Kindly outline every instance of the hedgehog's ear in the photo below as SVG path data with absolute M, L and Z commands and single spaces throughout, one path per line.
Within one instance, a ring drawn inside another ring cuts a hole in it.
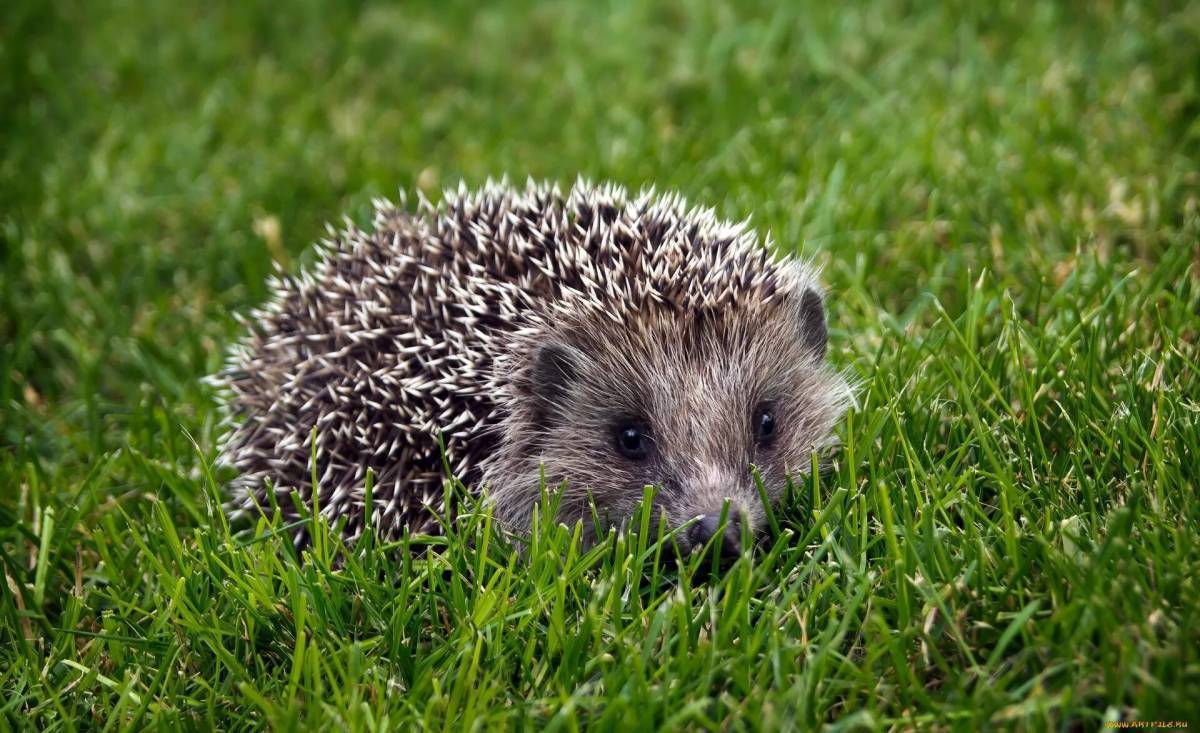
M 821 297 L 815 289 L 805 288 L 799 299 L 797 309 L 799 331 L 802 342 L 816 357 L 818 361 L 822 360 L 826 354 L 828 335 L 824 305 Z
M 551 414 L 556 406 L 561 403 L 578 377 L 581 369 L 581 355 L 577 349 L 561 342 L 552 340 L 537 345 L 533 351 L 530 378 L 532 395 L 539 405 L 539 413 L 544 416 Z

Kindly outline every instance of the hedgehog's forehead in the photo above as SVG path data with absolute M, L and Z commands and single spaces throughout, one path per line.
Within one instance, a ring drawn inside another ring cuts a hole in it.
M 740 391 L 748 381 L 761 381 L 775 374 L 785 374 L 803 355 L 791 313 L 782 303 L 759 304 L 683 310 L 660 305 L 647 305 L 638 310 L 610 309 L 602 318 L 568 319 L 557 324 L 555 339 L 572 344 L 587 358 L 594 379 L 651 386 L 665 392 L 693 390 L 697 384 L 708 388 Z

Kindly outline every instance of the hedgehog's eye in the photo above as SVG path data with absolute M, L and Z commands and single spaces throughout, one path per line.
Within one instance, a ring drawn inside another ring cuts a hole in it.
M 769 447 L 774 441 L 777 430 L 776 422 L 770 405 L 764 404 L 756 408 L 752 420 L 752 428 L 754 432 L 754 437 L 760 446 Z
M 650 438 L 646 426 L 638 422 L 624 422 L 618 424 L 615 431 L 615 449 L 623 456 L 631 460 L 644 460 L 648 454 Z

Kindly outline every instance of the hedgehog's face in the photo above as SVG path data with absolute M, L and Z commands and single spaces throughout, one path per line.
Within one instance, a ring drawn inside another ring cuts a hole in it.
M 558 519 L 592 526 L 591 501 L 603 520 L 618 525 L 629 519 L 648 484 L 657 487 L 656 502 L 684 552 L 708 543 L 736 552 L 742 531 L 752 534 L 764 528 L 765 511 L 752 469 L 757 469 L 770 502 L 778 501 L 789 477 L 809 470 L 813 450 L 825 443 L 846 399 L 845 384 L 824 366 L 826 331 L 822 303 L 815 291 L 807 291 L 764 307 L 678 314 L 667 311 L 640 314 L 628 323 L 563 324 L 535 346 L 515 388 L 523 408 L 511 415 L 502 450 L 516 451 L 490 470 L 491 492 L 501 517 L 519 525 L 538 498 L 537 475 L 543 465 L 550 485 L 566 482 Z M 721 536 L 715 537 L 723 511 L 727 519 Z

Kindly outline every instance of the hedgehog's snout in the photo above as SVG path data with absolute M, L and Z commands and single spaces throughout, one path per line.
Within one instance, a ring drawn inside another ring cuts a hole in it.
M 698 551 L 708 547 L 723 559 L 734 560 L 740 553 L 744 520 L 744 514 L 738 509 L 731 507 L 725 515 L 719 510 L 697 516 L 686 530 L 687 539 L 692 551 Z

